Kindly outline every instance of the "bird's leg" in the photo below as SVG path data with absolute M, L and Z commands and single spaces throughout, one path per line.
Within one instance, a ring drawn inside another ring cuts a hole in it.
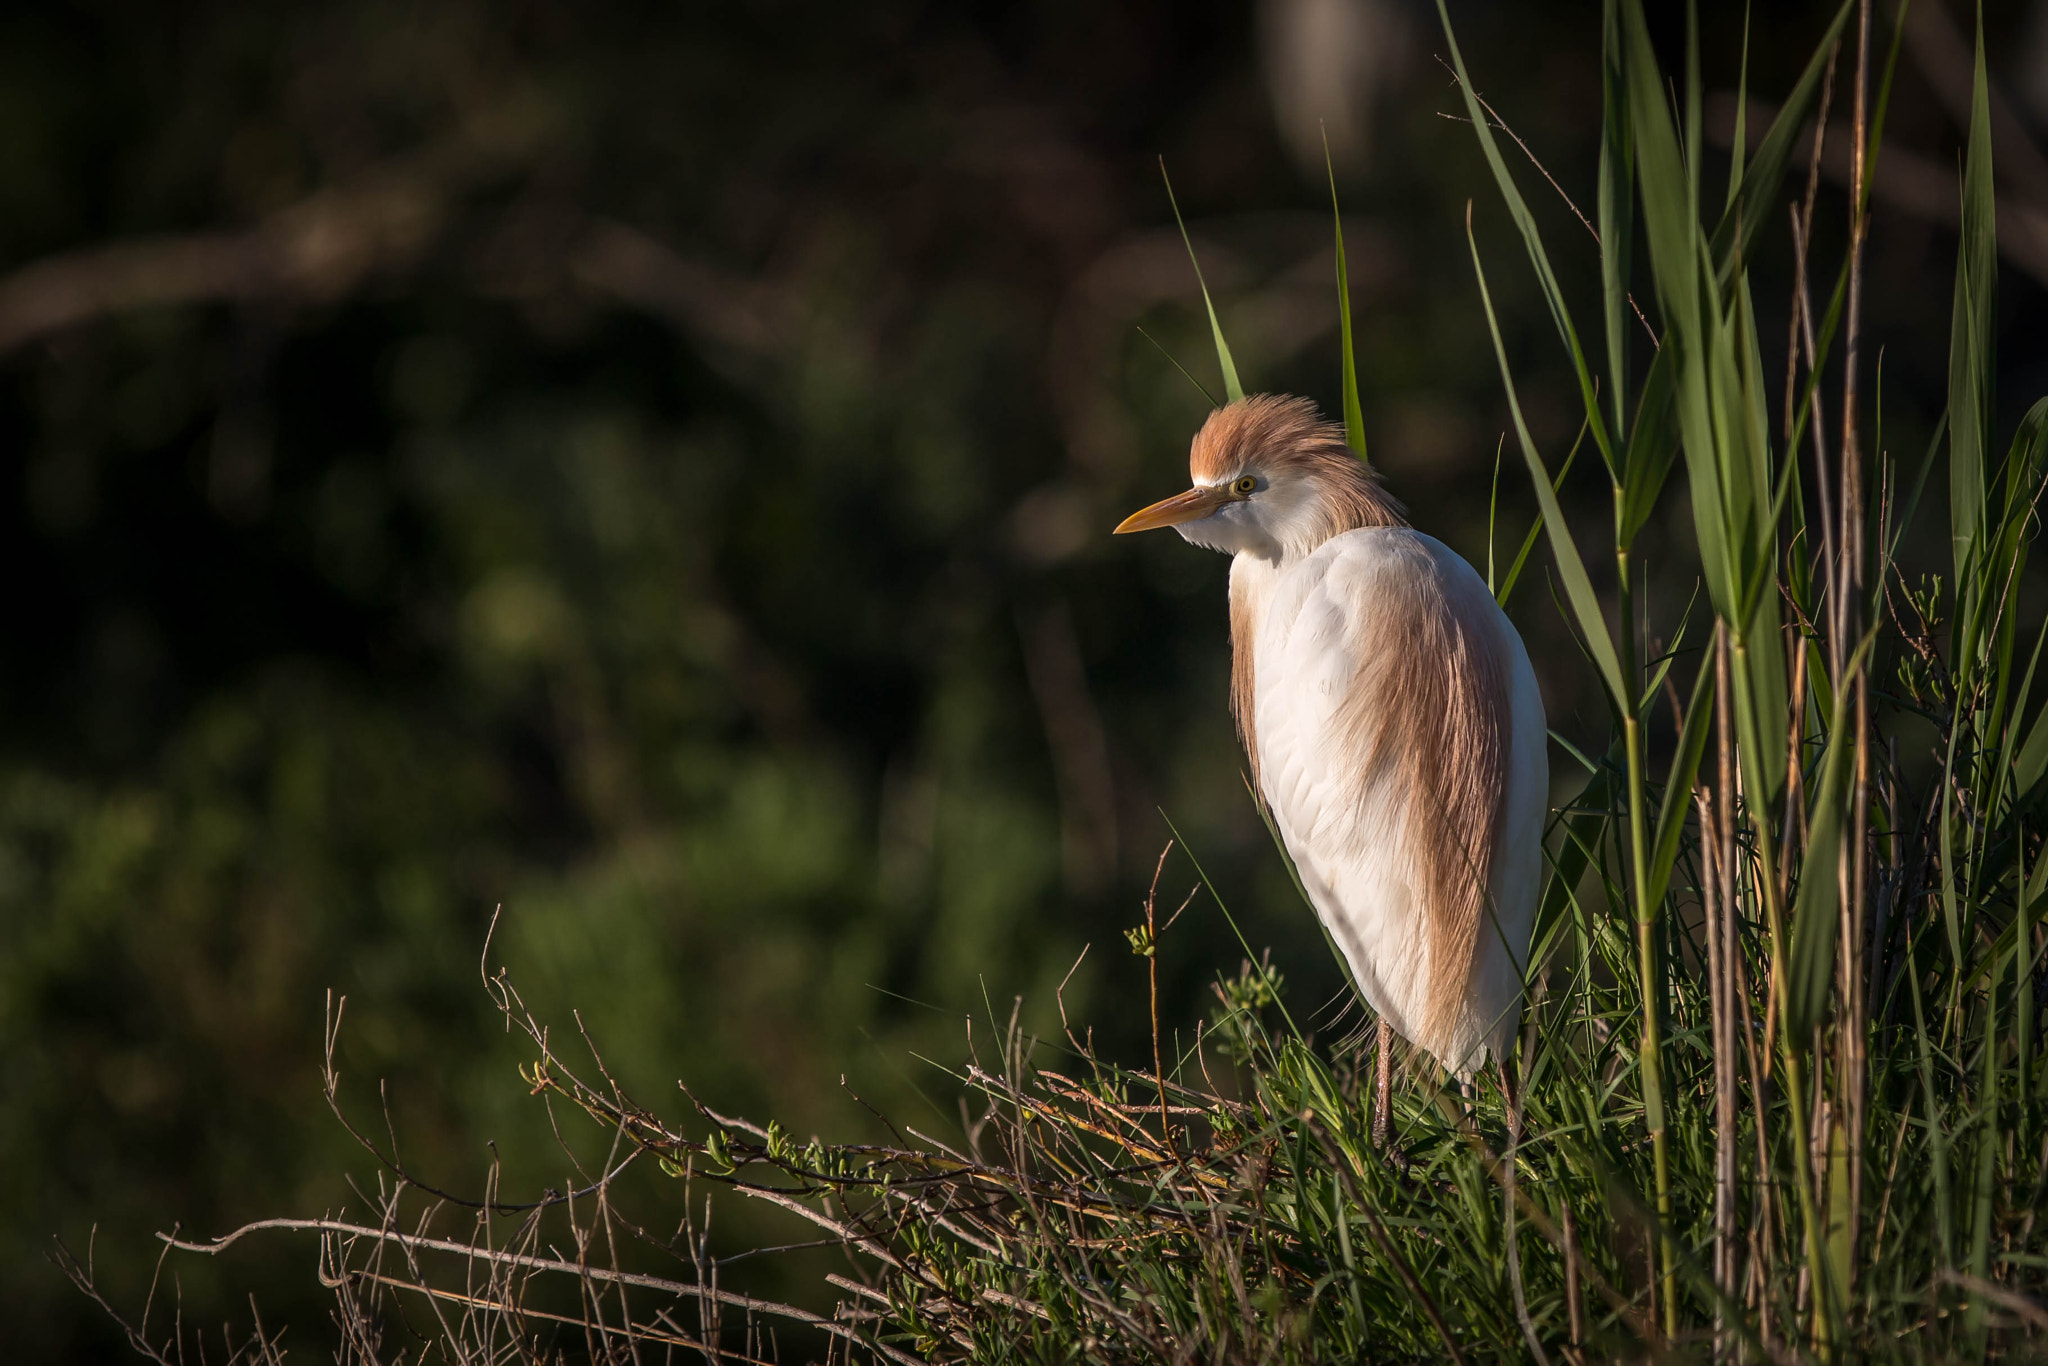
M 1392 1074 L 1391 1063 L 1392 1029 L 1383 1015 L 1378 1022 L 1378 1045 L 1377 1049 L 1372 1141 L 1375 1148 L 1383 1150 L 1388 1147 L 1391 1135 L 1390 1087 Z

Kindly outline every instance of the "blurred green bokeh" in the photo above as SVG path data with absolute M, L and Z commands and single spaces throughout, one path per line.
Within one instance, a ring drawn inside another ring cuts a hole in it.
M 992 1012 L 1056 1031 L 1059 983 L 1070 1015 L 1113 1043 L 1140 1038 L 1142 971 L 1122 946 L 1172 817 L 1312 1012 L 1341 985 L 1245 794 L 1224 704 L 1223 562 L 1164 537 L 1109 541 L 1119 515 L 1174 488 L 1206 402 L 1137 327 L 1206 379 L 1215 367 L 1153 158 L 1166 155 L 1249 385 L 1337 398 L 1330 240 L 1316 118 L 1337 150 L 1372 450 L 1417 523 L 1482 564 L 1501 399 L 1460 233 L 1471 196 L 1538 437 L 1555 459 L 1571 441 L 1563 372 L 1439 66 L 1432 10 L 1406 0 L 1269 0 L 1264 5 L 639 7 L 532 3 L 149 6 L 118 1 L 0 18 L 0 548 L 8 578 L 0 812 L 0 1308 L 12 1361 L 117 1355 L 117 1332 L 43 1260 L 51 1236 L 95 1250 L 110 1295 L 139 1308 L 162 1228 L 214 1235 L 251 1218 L 362 1206 L 344 1180 L 377 1175 L 319 1096 L 325 993 L 349 998 L 338 1058 L 357 1122 L 381 1137 L 380 1080 L 407 1164 L 448 1189 L 479 1193 L 495 1147 L 513 1200 L 572 1179 L 477 978 L 486 943 L 540 1015 L 588 1031 L 643 1101 L 683 1111 L 677 1078 L 711 1104 L 849 1138 L 875 1124 L 862 1105 L 952 1123 L 948 1063 Z M 1485 92 L 1568 188 L 1591 185 L 1597 6 L 1454 5 Z M 1880 199 L 1868 331 L 1886 341 L 1887 438 L 1917 460 L 1945 362 L 1947 227 Z M 249 1290 L 314 1354 L 325 1328 L 309 1242 L 173 1263 L 190 1321 L 245 1320 Z M 1606 720 L 1534 572 L 1515 604 L 1561 734 L 1601 744 Z M 1166 944 L 1171 1019 L 1185 1032 L 1240 953 L 1212 902 L 1200 902 Z M 1954 143 L 1934 77 L 1905 65 L 1889 138 L 1942 165 Z M 2007 262 L 2005 365 L 2041 389 L 2040 279 Z M 1751 80 L 1771 91 L 1820 25 L 1799 6 L 1758 18 Z M 1693 581 L 1682 507 L 1650 538 L 1655 610 L 1674 619 Z M 2038 14 L 1993 8 L 2021 97 Z M 1512 463 L 1502 477 L 1499 543 L 1518 545 L 1532 506 Z M 1740 33 L 1708 35 L 1707 67 L 1731 87 Z M 1583 231 L 1554 196 L 1541 205 L 1556 242 Z M 1602 518 L 1606 491 L 1575 476 L 1572 506 Z

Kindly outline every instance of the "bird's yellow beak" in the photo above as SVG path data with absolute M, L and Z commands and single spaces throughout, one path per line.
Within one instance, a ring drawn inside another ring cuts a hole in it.
M 1114 535 L 1176 525 L 1206 516 L 1223 504 L 1233 500 L 1226 488 L 1197 487 L 1146 507 L 1130 515 L 1114 529 Z

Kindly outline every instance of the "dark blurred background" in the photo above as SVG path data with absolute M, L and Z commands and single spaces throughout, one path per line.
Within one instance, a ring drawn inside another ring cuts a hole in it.
M 1420 0 L 688 6 L 528 3 L 139 4 L 12 6 L 0 20 L 0 630 L 0 1327 L 9 1361 L 115 1357 L 119 1335 L 44 1259 L 53 1236 L 94 1254 L 109 1295 L 137 1311 L 165 1229 L 212 1236 L 255 1217 L 355 1208 L 377 1169 L 325 1111 L 318 1080 L 324 993 L 346 994 L 344 1103 L 381 1136 L 380 1080 L 407 1163 L 446 1188 L 479 1193 L 495 1144 L 509 1199 L 565 1182 L 567 1167 L 477 977 L 493 908 L 504 908 L 489 955 L 560 1030 L 580 1018 L 643 1101 L 680 1116 L 679 1077 L 710 1104 L 845 1138 L 876 1126 L 850 1092 L 927 1129 L 958 1123 L 951 1064 L 1022 996 L 1028 1026 L 1056 1030 L 1059 983 L 1070 1018 L 1134 1060 L 1143 1049 L 1143 968 L 1122 942 L 1173 820 L 1319 1028 L 1336 1033 L 1339 977 L 1246 796 L 1225 707 L 1224 561 L 1164 535 L 1111 541 L 1121 514 L 1184 485 L 1186 444 L 1208 404 L 1159 347 L 1218 388 L 1194 281 L 1158 176 L 1164 155 L 1249 387 L 1338 396 L 1325 131 L 1342 193 L 1373 458 L 1420 525 L 1483 565 L 1504 403 L 1462 233 L 1469 198 L 1532 424 L 1554 466 L 1574 435 L 1574 388 L 1445 70 L 1435 10 Z M 1884 348 L 1884 448 L 1913 469 L 1942 404 L 1968 12 L 1922 0 L 1899 69 L 1870 258 L 1870 337 Z M 1589 214 L 1598 118 L 1598 4 L 1453 4 L 1474 80 Z M 2004 410 L 2046 391 L 2048 4 L 1987 5 L 2001 87 Z M 250 1290 L 300 1351 L 324 1355 L 313 1243 L 286 1236 L 227 1258 L 171 1261 L 188 1322 L 247 1324 Z M 1605 713 L 1551 602 L 1540 552 L 1511 609 L 1542 671 L 1553 727 L 1584 749 L 1605 745 Z M 1185 1036 L 1242 951 L 1207 898 L 1167 938 L 1168 1017 Z M 1751 89 L 1782 94 L 1825 23 L 1819 5 L 1769 5 L 1753 15 Z M 1689 513 L 1674 487 L 1649 547 L 1652 629 L 1668 632 L 1692 590 Z M 1709 183 L 1724 175 L 1742 23 L 1708 7 Z M 1588 299 L 1592 240 L 1555 193 L 1516 164 L 1572 288 Z M 1780 227 L 1755 264 L 1766 350 L 1782 364 L 1789 248 Z M 1817 232 L 1823 282 L 1840 262 L 1843 162 L 1831 146 Z M 1494 542 L 1511 556 L 1534 504 L 1511 446 Z M 1609 509 L 1590 455 L 1566 488 L 1594 546 Z M 770 1235 L 736 1214 L 722 1245 Z M 644 1188 L 658 1224 L 674 1183 Z

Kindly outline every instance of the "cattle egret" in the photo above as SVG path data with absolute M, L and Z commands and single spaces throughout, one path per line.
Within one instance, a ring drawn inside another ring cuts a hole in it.
M 1310 900 L 1380 1021 L 1466 1080 L 1489 1058 L 1504 1059 L 1513 1035 L 1539 886 L 1547 792 L 1546 725 L 1536 681 L 1522 641 L 1473 567 L 1443 544 L 1409 527 L 1375 477 L 1306 399 L 1260 395 L 1214 411 L 1191 444 L 1192 488 L 1131 515 L 1117 533 L 1173 526 L 1188 542 L 1230 554 L 1231 705 L 1260 797 L 1269 809 Z M 1384 1116 L 1387 1050 L 1382 1046 L 1380 1104 Z

